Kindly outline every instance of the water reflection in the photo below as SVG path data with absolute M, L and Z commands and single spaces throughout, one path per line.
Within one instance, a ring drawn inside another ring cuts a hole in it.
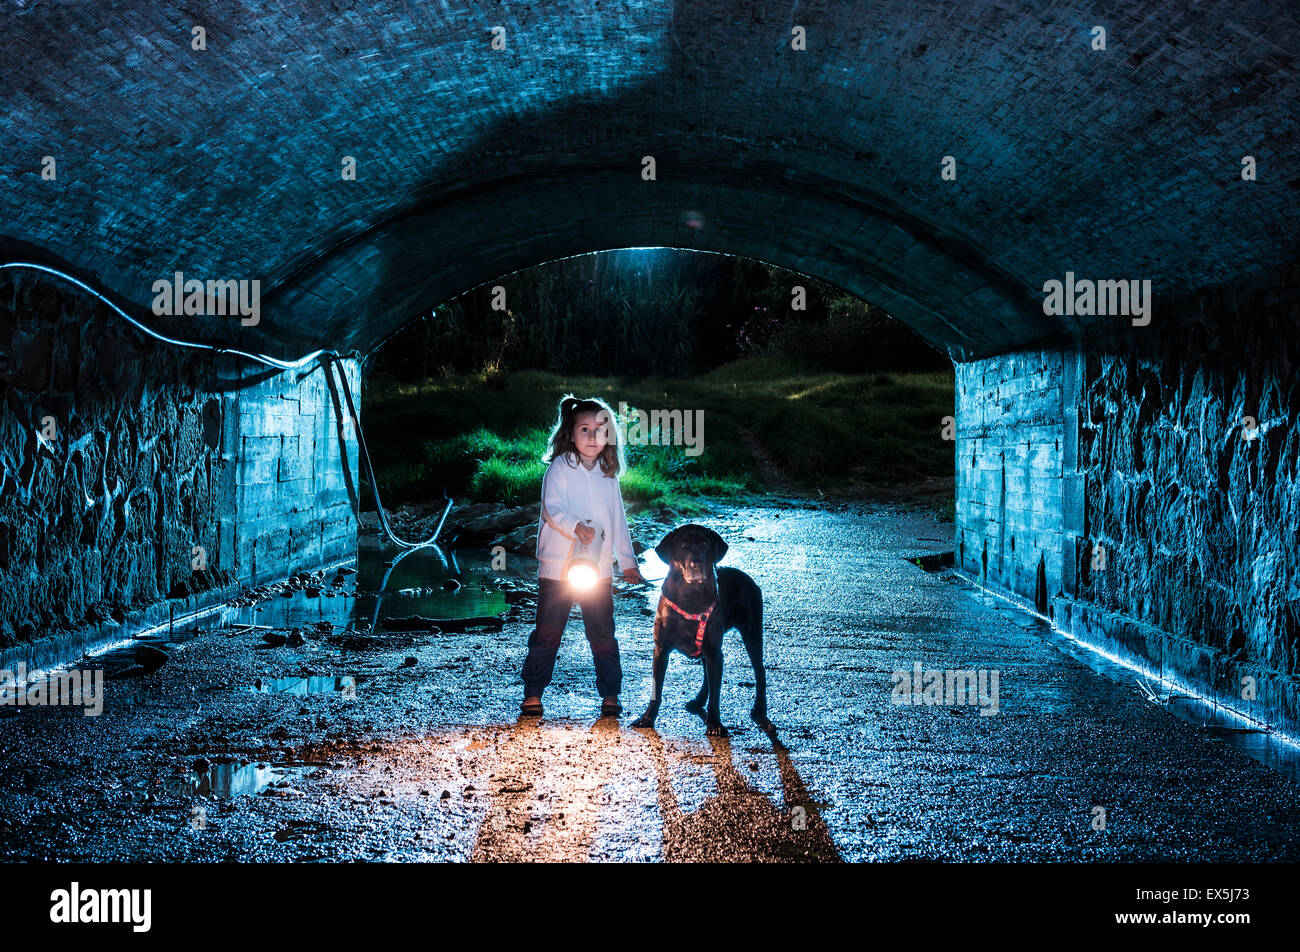
M 243 611 L 247 623 L 277 628 L 308 627 L 325 620 L 334 628 L 385 631 L 384 619 L 417 617 L 458 619 L 501 615 L 509 608 L 507 596 L 498 583 L 502 580 L 536 577 L 536 561 L 513 555 L 507 560 L 510 570 L 494 571 L 492 551 L 485 549 L 445 551 L 435 546 L 413 549 L 399 549 L 369 536 L 359 541 L 355 575 L 350 577 L 341 594 L 331 597 L 326 590 L 315 596 L 299 590 L 286 598 L 271 598 Z
M 309 676 L 307 677 L 292 677 L 269 679 L 257 678 L 248 690 L 253 692 L 295 695 L 304 695 L 339 692 L 345 695 L 355 695 L 359 678 L 352 676 Z
M 256 795 L 272 787 L 290 787 L 295 780 L 315 775 L 325 769 L 319 766 L 288 765 L 260 762 L 241 764 L 230 763 L 210 764 L 204 771 L 191 771 L 186 774 L 168 778 L 164 784 L 166 793 L 178 796 L 211 796 L 222 798 Z

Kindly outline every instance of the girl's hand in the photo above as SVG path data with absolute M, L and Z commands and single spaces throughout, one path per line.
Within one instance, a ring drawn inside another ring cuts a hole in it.
M 646 581 L 639 571 L 639 567 L 633 566 L 623 571 L 622 576 L 623 580 L 630 584 L 641 583 Z
M 575 529 L 575 534 L 583 545 L 589 545 L 593 540 L 595 536 L 595 532 L 592 527 L 584 524 L 579 524 Z

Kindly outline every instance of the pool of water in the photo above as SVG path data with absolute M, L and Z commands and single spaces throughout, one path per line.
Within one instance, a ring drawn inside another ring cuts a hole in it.
M 357 685 L 365 678 L 352 676 L 307 676 L 296 677 L 257 679 L 246 689 L 251 692 L 275 694 L 300 695 L 339 693 L 345 696 L 355 696 Z
M 505 593 L 496 583 L 503 578 L 520 580 L 536 575 L 536 561 L 516 556 L 508 557 L 509 570 L 495 571 L 492 553 L 486 549 L 446 551 L 436 547 L 403 551 L 369 536 L 360 541 L 354 575 L 347 576 L 341 594 L 331 597 L 323 591 L 314 597 L 301 590 L 285 598 L 272 598 L 242 610 L 241 622 L 277 628 L 311 626 L 324 620 L 335 627 L 386 631 L 385 619 L 419 617 L 456 619 L 497 616 L 510 607 Z M 325 572 L 327 586 L 333 573 Z

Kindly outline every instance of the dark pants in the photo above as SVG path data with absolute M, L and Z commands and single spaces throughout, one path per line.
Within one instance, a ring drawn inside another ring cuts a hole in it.
M 578 601 L 587 639 L 591 648 L 596 671 L 596 690 L 601 697 L 617 696 L 621 692 L 622 673 L 617 640 L 614 634 L 614 610 L 612 594 L 612 579 L 600 580 L 593 588 L 583 591 L 574 590 L 567 581 L 539 578 L 539 592 L 536 625 L 529 638 L 527 656 L 521 673 L 526 697 L 540 697 L 544 689 L 551 681 L 555 660 L 574 599 Z

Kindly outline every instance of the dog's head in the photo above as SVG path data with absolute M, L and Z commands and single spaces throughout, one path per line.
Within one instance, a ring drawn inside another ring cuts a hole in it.
M 728 549 L 728 545 L 716 531 L 696 524 L 687 524 L 673 530 L 661 540 L 655 548 L 655 552 L 663 562 L 669 566 L 670 572 L 678 571 L 687 584 L 699 584 L 713 577 L 716 564 L 722 559 Z

